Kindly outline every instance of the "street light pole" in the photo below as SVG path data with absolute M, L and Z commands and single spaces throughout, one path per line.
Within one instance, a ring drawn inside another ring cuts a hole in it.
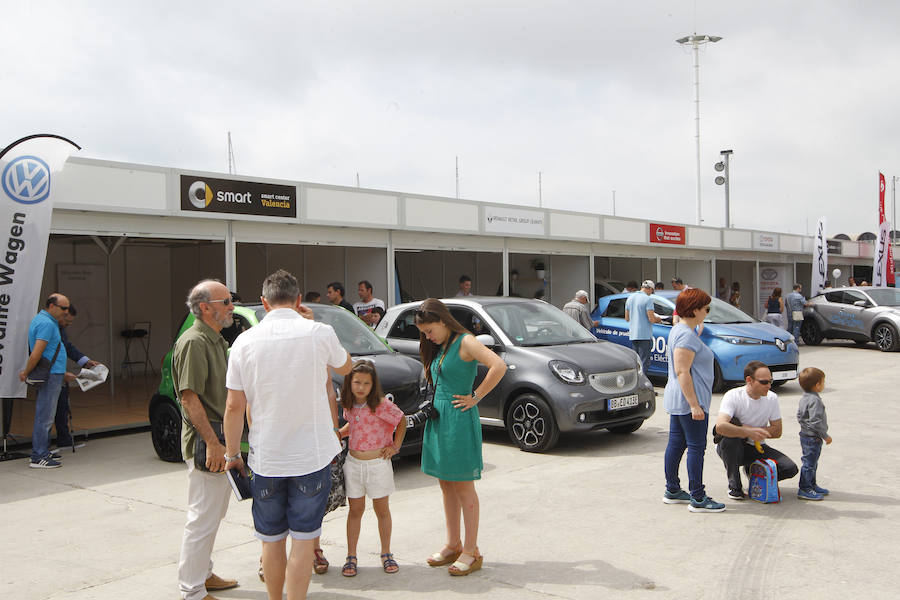
M 715 164 L 715 171 L 724 171 L 724 176 L 716 176 L 715 183 L 719 185 L 724 185 L 725 197 L 725 214 L 726 228 L 731 228 L 730 209 L 730 156 L 734 150 L 722 150 L 720 153 L 725 159 Z
M 700 107 L 699 84 L 699 46 L 710 42 L 714 43 L 723 39 L 719 36 L 699 35 L 695 33 L 693 35 L 677 39 L 676 42 L 685 46 L 689 45 L 693 48 L 694 60 L 695 115 L 696 166 L 697 221 L 697 225 L 700 225 L 702 221 L 701 214 L 701 192 L 700 139 Z

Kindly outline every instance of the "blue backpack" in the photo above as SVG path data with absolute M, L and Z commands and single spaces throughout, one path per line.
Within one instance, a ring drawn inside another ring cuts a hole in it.
M 749 495 L 750 499 L 765 503 L 777 503 L 781 500 L 780 492 L 778 488 L 777 471 L 777 466 L 775 461 L 771 459 L 763 459 L 754 461 L 750 466 L 749 471 Z

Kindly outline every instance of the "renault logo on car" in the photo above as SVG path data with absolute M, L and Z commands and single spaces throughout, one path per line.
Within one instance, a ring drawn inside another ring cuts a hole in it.
M 22 204 L 37 204 L 48 198 L 50 191 L 50 170 L 46 162 L 36 156 L 22 156 L 10 162 L 5 168 L 1 177 L 3 190 L 13 200 Z

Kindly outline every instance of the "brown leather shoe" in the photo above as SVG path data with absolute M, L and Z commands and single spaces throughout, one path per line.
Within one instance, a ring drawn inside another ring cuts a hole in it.
M 224 579 L 213 573 L 205 582 L 205 586 L 208 591 L 216 591 L 230 589 L 238 586 L 238 581 L 231 579 Z
M 202 600 L 218 600 L 217 598 L 211 595 L 207 594 Z

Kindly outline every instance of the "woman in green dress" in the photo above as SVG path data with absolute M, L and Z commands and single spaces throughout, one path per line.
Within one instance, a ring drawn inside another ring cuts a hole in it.
M 456 320 L 440 300 L 428 298 L 416 312 L 416 325 L 420 331 L 420 354 L 428 380 L 435 387 L 434 404 L 436 416 L 427 421 L 423 437 L 422 471 L 439 479 L 443 498 L 447 535 L 446 547 L 428 558 L 428 565 L 439 566 L 450 564 L 449 573 L 456 576 L 467 575 L 481 568 L 484 560 L 477 548 L 479 517 L 479 502 L 473 481 L 480 479 L 483 466 L 481 450 L 482 438 L 477 403 L 495 387 L 506 371 L 506 365 L 497 355 L 481 343 Z M 478 388 L 472 389 L 477 370 L 477 362 L 487 367 L 488 371 Z M 461 537 L 460 516 L 464 522 L 465 536 Z

